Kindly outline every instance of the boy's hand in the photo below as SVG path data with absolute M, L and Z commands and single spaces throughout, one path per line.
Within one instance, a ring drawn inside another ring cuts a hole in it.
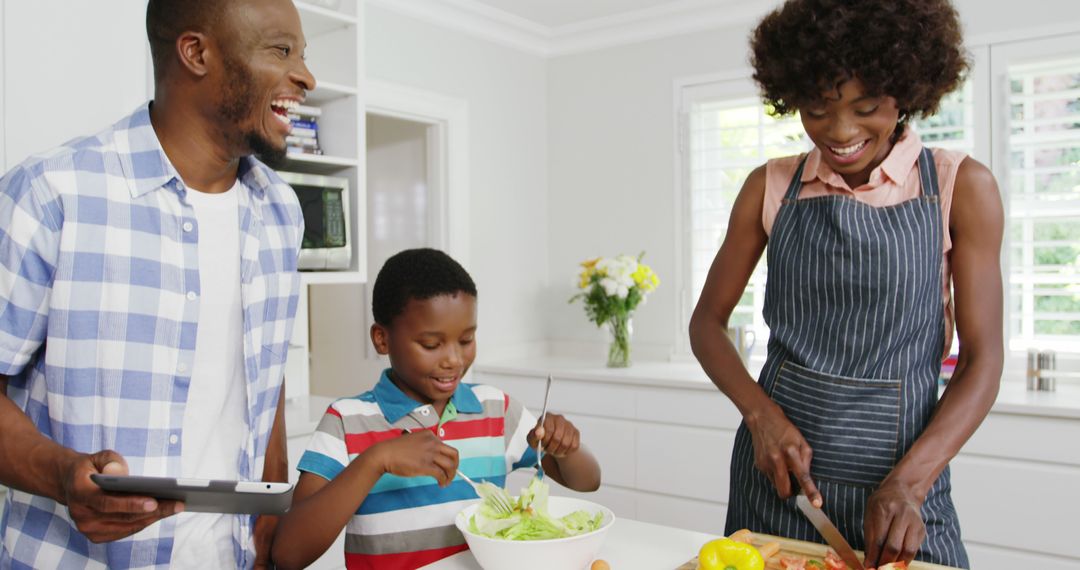
M 543 441 L 543 451 L 545 455 L 549 454 L 557 458 L 562 458 L 578 450 L 580 446 L 580 432 L 572 423 L 563 416 L 549 412 L 546 416 L 543 425 L 538 424 L 527 436 L 528 445 L 535 448 L 538 440 Z
M 379 443 L 372 450 L 378 449 L 381 463 L 384 472 L 404 477 L 429 476 L 435 478 L 441 487 L 446 487 L 455 478 L 459 462 L 458 450 L 444 443 L 431 431 L 423 430 L 410 433 L 397 438 Z

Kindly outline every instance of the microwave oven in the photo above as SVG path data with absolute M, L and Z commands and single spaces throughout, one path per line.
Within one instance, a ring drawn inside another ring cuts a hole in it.
M 292 187 L 298 197 L 305 223 L 305 229 L 298 264 L 300 270 L 349 269 L 352 261 L 349 222 L 349 181 L 345 178 L 286 172 L 278 172 L 282 179 Z

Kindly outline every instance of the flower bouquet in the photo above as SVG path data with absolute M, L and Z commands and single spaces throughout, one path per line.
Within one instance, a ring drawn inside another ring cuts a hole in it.
M 622 255 L 612 258 L 594 258 L 581 263 L 582 269 L 577 284 L 580 292 L 571 297 L 570 301 L 583 300 L 587 317 L 599 327 L 607 327 L 611 336 L 607 366 L 612 367 L 627 367 L 630 363 L 630 337 L 632 333 L 632 316 L 634 311 L 659 284 L 659 278 L 650 267 L 640 262 L 643 253 L 637 257 Z

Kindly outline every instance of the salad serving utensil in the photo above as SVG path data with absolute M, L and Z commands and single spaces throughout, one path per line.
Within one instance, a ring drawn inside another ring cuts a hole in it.
M 550 392 L 552 381 L 552 374 L 547 375 L 543 404 L 539 421 L 539 425 L 543 426 L 545 421 L 547 412 Z M 542 438 L 537 438 L 537 478 L 543 480 L 544 475 L 542 463 L 543 451 L 543 445 Z
M 470 485 L 481 499 L 487 499 L 492 506 L 501 513 L 508 515 L 513 513 L 514 509 L 513 504 L 514 500 L 505 489 L 487 481 L 477 483 L 467 476 L 458 469 L 457 475 Z

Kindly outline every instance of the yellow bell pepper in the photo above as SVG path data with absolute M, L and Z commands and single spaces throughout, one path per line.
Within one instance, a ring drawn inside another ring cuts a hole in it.
M 697 570 L 763 570 L 765 563 L 759 551 L 752 545 L 734 541 L 728 538 L 720 538 L 706 543 L 699 552 Z

